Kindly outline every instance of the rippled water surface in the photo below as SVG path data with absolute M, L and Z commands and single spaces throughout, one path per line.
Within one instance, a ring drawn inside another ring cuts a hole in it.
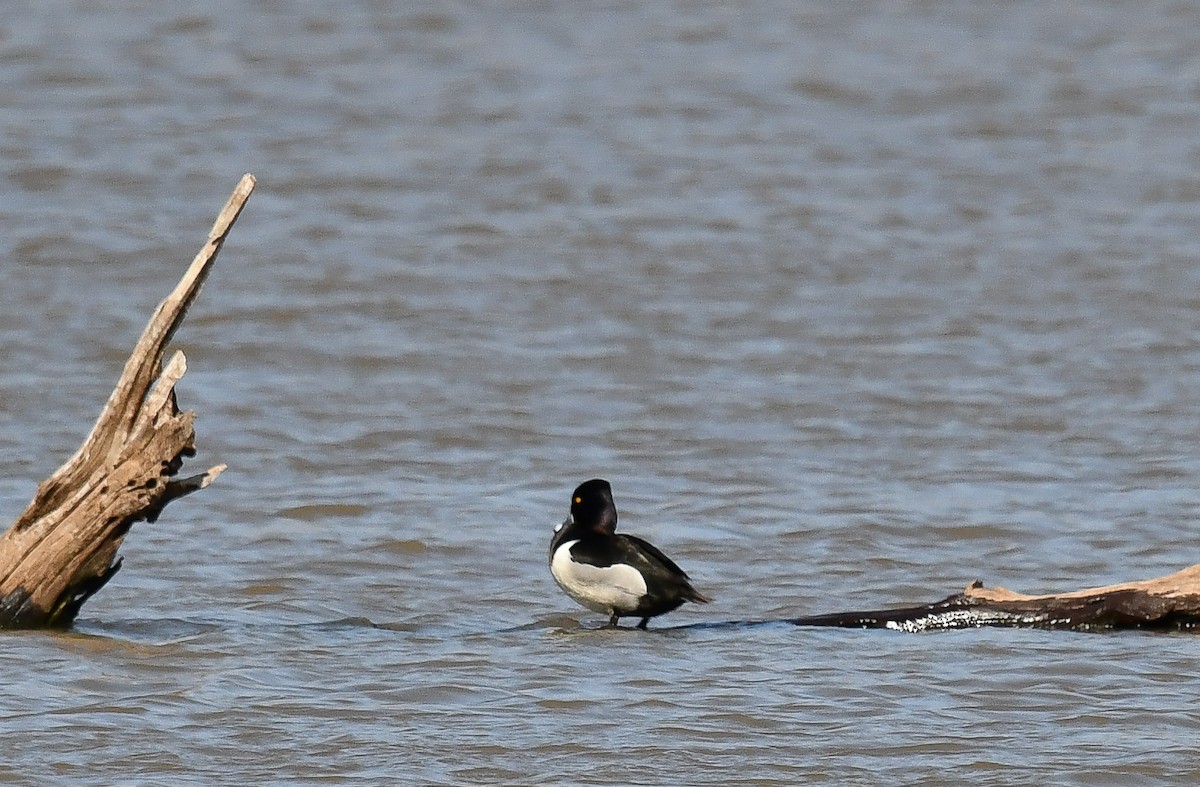
M 231 465 L 215 486 L 131 531 L 123 570 L 68 633 L 4 636 L 0 782 L 19 784 L 461 784 L 1194 783 L 1200 641 L 1195 636 L 978 630 L 926 635 L 805 629 L 771 621 L 801 614 L 934 601 L 975 579 L 1037 593 L 1153 576 L 1193 563 L 1200 460 L 1200 12 L 1192 3 L 379 3 L 219 2 L 197 5 L 49 0 L 10 8 L 0 33 L 0 504 L 9 520 L 87 432 L 149 312 L 179 277 L 241 173 L 254 172 L 260 183 L 177 341 L 190 357 L 180 403 L 197 411 L 200 463 Z M 595 475 L 612 480 L 624 528 L 659 543 L 716 601 L 655 620 L 649 632 L 610 631 L 553 586 L 545 551 L 575 483 Z

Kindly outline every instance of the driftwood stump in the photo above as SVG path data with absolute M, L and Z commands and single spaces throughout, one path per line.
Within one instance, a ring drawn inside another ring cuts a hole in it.
M 1049 595 L 1027 595 L 1000 588 L 987 589 L 977 580 L 962 592 L 933 603 L 911 607 L 859 612 L 843 612 L 799 618 L 789 621 L 797 625 L 866 628 L 888 628 L 911 632 L 991 626 L 1083 630 L 1141 629 L 1167 631 L 1190 630 L 1200 627 L 1200 568 L 1200 563 L 1164 577 Z
M 175 478 L 185 457 L 194 456 L 194 412 L 178 410 L 174 387 L 186 370 L 185 355 L 177 350 L 163 368 L 162 361 L 166 347 L 198 293 L 228 234 L 256 183 L 250 174 L 244 175 L 214 224 L 207 241 L 175 289 L 158 306 L 135 347 L 105 407 L 78 452 L 38 487 L 33 500 L 0 540 L 0 628 L 69 627 L 84 602 L 112 578 L 122 564 L 117 552 L 132 523 L 142 520 L 154 522 L 168 502 L 208 486 L 226 467 L 222 464 L 186 478 Z

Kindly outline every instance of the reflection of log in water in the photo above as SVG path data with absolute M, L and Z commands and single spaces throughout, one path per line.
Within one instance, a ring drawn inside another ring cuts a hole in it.
M 1035 596 L 1017 593 L 1001 588 L 987 589 L 978 580 L 960 593 L 934 603 L 910 607 L 871 611 L 831 613 L 789 620 L 796 625 L 864 628 L 888 628 L 906 631 L 926 631 L 991 626 L 1080 630 L 1141 629 L 1150 630 L 1188 630 L 1200 625 L 1200 564 L 1163 577 L 1057 594 Z
M 194 412 L 178 410 L 174 387 L 187 369 L 184 354 L 177 351 L 163 368 L 163 352 L 198 293 L 229 232 L 255 185 L 254 177 L 245 174 L 215 222 L 205 244 L 175 289 L 160 303 L 134 349 L 108 401 L 91 432 L 75 455 L 40 485 L 32 502 L 0 540 L 0 627 L 69 626 L 84 602 L 100 589 L 121 567 L 117 551 L 134 521 L 155 521 L 168 502 L 208 486 L 225 467 L 219 464 L 200 474 L 176 479 L 185 457 L 194 456 Z

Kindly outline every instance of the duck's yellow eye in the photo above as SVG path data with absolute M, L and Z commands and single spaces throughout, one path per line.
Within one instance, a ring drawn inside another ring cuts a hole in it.
M 582 498 L 578 496 L 574 497 L 573 501 L 576 505 L 582 503 Z

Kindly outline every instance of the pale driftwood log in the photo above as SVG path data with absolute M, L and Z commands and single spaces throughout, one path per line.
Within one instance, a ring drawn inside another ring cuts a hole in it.
M 934 603 L 902 608 L 857 612 L 843 612 L 799 618 L 789 621 L 799 625 L 868 628 L 889 628 L 906 631 L 925 631 L 990 626 L 1083 630 L 1142 629 L 1149 630 L 1191 630 L 1200 626 L 1200 568 L 1200 563 L 1163 577 L 1048 595 L 1028 595 L 1001 588 L 987 589 L 977 580 L 963 591 Z
M 185 457 L 194 456 L 194 411 L 181 412 L 176 405 L 175 386 L 186 370 L 185 355 L 177 350 L 164 368 L 162 364 L 165 349 L 200 290 L 226 238 L 256 183 L 252 175 L 244 175 L 216 220 L 206 242 L 175 289 L 158 306 L 137 343 L 105 407 L 78 452 L 39 486 L 31 503 L 0 540 L 0 628 L 63 627 L 72 623 L 82 604 L 115 575 L 121 564 L 117 552 L 131 524 L 144 519 L 153 522 L 170 501 L 208 486 L 226 468 L 223 464 L 183 479 L 175 478 Z

